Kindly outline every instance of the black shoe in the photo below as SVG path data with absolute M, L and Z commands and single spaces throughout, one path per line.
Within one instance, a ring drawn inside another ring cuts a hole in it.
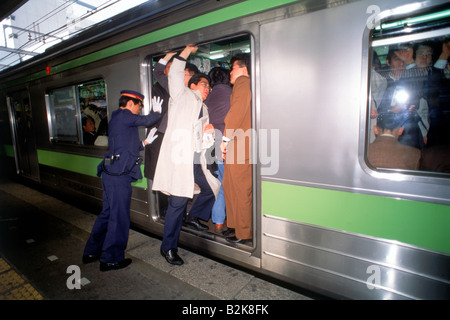
M 124 268 L 131 264 L 132 260 L 127 258 L 128 259 L 125 259 L 116 263 L 108 263 L 100 262 L 100 271 L 105 271 L 116 270 Z
M 161 249 L 160 252 L 163 257 L 165 257 L 166 261 L 171 264 L 176 265 L 181 265 L 185 262 L 178 256 L 176 249 L 171 249 L 166 252 Z
M 98 255 L 83 255 L 82 261 L 84 265 L 85 264 L 86 264 L 94 262 L 98 260 L 99 260 L 100 256 Z
M 223 235 L 228 238 L 229 237 L 234 237 L 235 235 L 235 229 L 233 228 L 228 228 L 224 233 L 223 231 Z
M 228 237 L 227 236 L 226 241 L 233 243 L 239 243 L 244 244 L 251 243 L 252 239 L 241 239 L 237 238 L 234 236 L 232 237 Z
M 209 230 L 209 227 L 199 222 L 198 218 L 187 215 L 184 222 L 187 227 L 190 227 L 195 229 L 199 231 L 204 231 Z

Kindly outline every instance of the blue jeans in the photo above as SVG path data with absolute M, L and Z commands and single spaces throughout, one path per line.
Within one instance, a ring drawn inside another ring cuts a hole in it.
M 219 193 L 212 209 L 212 221 L 217 224 L 223 224 L 226 216 L 225 198 L 224 197 L 223 189 L 222 185 L 221 185 Z M 216 173 L 218 176 L 219 181 L 222 183 L 223 179 L 224 167 L 224 163 L 222 162 L 218 162 L 218 171 L 217 169 Z

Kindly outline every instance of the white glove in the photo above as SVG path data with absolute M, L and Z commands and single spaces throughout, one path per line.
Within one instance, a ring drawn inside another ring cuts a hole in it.
M 155 135 L 155 133 L 157 129 L 156 127 L 153 127 L 150 131 L 146 139 L 144 140 L 149 144 L 151 144 L 158 136 L 159 135 Z
M 156 112 L 161 113 L 162 109 L 162 107 L 161 107 L 164 100 L 159 97 L 160 96 L 156 97 L 156 96 L 152 98 L 152 107 L 154 112 Z

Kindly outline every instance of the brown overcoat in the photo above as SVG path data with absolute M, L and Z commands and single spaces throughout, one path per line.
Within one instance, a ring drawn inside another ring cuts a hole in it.
M 228 228 L 235 228 L 236 237 L 240 239 L 252 239 L 252 178 L 251 155 L 251 95 L 250 78 L 246 76 L 241 76 L 236 79 L 230 99 L 230 109 L 225 119 L 225 127 L 224 136 L 230 139 L 227 148 L 223 181 L 223 188 L 226 202 L 227 224 Z
M 388 168 L 403 169 L 416 170 L 419 168 L 419 164 L 421 153 L 419 149 L 409 146 L 401 144 L 394 136 L 379 136 L 373 143 L 369 145 L 368 155 L 368 159 L 371 165 L 381 168 Z

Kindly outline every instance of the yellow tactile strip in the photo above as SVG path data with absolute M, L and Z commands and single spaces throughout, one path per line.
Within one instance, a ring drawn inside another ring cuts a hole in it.
M 17 272 L 10 267 L 10 266 L 4 259 L 0 258 L 0 300 L 43 300 L 43 298 L 39 292 L 30 284 L 25 281 Z

